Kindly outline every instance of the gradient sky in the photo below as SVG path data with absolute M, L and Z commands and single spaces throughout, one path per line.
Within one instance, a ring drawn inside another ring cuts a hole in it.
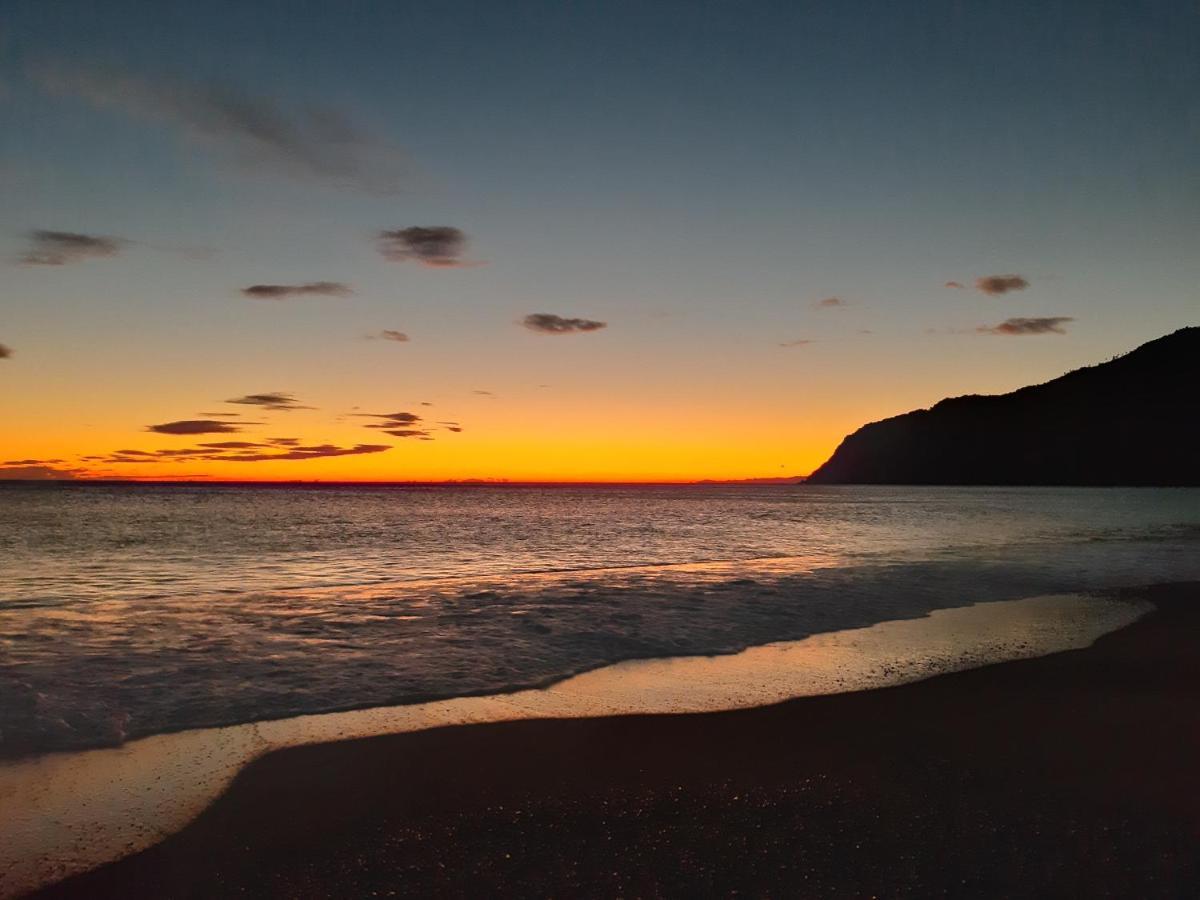
M 1200 8 L 1194 3 L 764 3 L 513 3 L 7 2 L 0 13 L 0 342 L 0 473 L 290 479 L 678 480 L 806 474 L 861 423 L 965 393 L 1004 391 L 1106 358 L 1200 319 Z M 467 236 L 454 266 L 388 259 L 378 251 L 379 231 L 449 225 Z M 22 261 L 63 245 L 33 240 L 37 229 L 119 240 L 70 247 L 55 266 Z M 351 296 L 249 297 L 244 287 L 344 283 Z M 547 335 L 521 325 L 532 312 L 603 322 L 606 328 Z M 239 421 L 238 432 L 175 436 L 146 430 L 171 421 Z M 368 414 L 411 412 L 432 441 L 386 434 Z M 134 462 L 123 459 L 227 440 L 262 445 Z M 308 409 L 264 409 L 225 400 L 282 391 Z M 1025 287 L 980 291 L 977 278 L 1020 275 Z M 407 343 L 378 338 L 385 329 L 406 333 Z

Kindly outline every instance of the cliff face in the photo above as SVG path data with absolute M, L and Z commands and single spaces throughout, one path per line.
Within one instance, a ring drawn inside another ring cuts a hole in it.
M 1200 327 L 1188 327 L 1148 343 L 1113 361 L 1073 371 L 1049 382 L 997 396 L 966 396 L 943 400 L 930 409 L 911 412 L 866 425 L 844 439 L 831 458 L 813 473 L 809 483 L 1037 485 L 1200 485 Z

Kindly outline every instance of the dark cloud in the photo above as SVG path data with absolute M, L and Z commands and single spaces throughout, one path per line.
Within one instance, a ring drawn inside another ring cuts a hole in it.
M 0 463 L 0 465 L 12 467 L 13 466 L 53 465 L 62 463 L 64 460 L 56 458 L 54 459 L 30 459 L 8 460 Z
M 268 442 L 277 446 L 295 446 L 299 444 L 299 438 L 277 437 L 274 438 L 268 438 Z
M 429 437 L 429 432 L 424 430 L 412 429 L 385 429 L 384 433 L 400 438 L 419 437 Z
M 205 419 L 201 420 L 183 420 L 147 426 L 147 430 L 161 434 L 176 435 L 193 435 L 215 433 L 238 433 L 240 429 L 227 423 L 215 420 Z
M 1073 317 L 1052 317 L 1011 318 L 997 325 L 991 326 L 981 326 L 976 330 L 981 333 L 997 335 L 1015 336 L 1049 334 L 1065 334 L 1066 332 L 1062 325 L 1074 321 Z
M 91 259 L 112 257 L 118 254 L 127 242 L 116 238 L 49 230 L 36 230 L 29 233 L 30 246 L 19 260 L 25 265 L 59 266 Z
M 464 430 L 462 426 L 452 425 L 448 425 L 444 427 L 449 431 L 455 433 L 460 433 Z
M 808 345 L 814 342 L 810 339 L 798 339 L 790 341 L 778 343 L 780 347 L 799 347 Z
M 996 275 L 977 278 L 975 282 L 976 289 L 983 293 L 990 295 L 1001 295 L 1013 291 L 1025 290 L 1029 285 L 1028 280 L 1022 276 L 1014 274 Z
M 846 301 L 840 297 L 836 296 L 830 296 L 818 301 L 816 305 L 819 308 L 831 308 L 840 307 L 848 305 Z
M 460 229 L 449 226 L 415 226 L 400 229 L 380 231 L 377 236 L 377 245 L 380 253 L 388 260 L 397 262 L 414 261 L 433 267 L 453 267 L 465 264 L 461 257 L 465 248 L 466 238 Z
M 233 404 L 250 405 L 273 411 L 288 411 L 300 409 L 310 409 L 314 407 L 302 406 L 290 393 L 280 392 L 266 392 L 264 393 L 246 395 L 239 398 L 234 398 L 224 401 Z
M 241 294 L 256 299 L 283 299 L 300 296 L 348 297 L 354 293 L 353 289 L 343 282 L 319 281 L 300 284 L 255 284 L 242 289 Z
M 25 465 L 11 466 L 6 464 L 0 466 L 0 480 L 72 480 L 84 473 L 77 469 L 62 468 L 51 465 Z
M 498 397 L 494 392 L 486 390 L 475 390 L 471 392 L 476 395 L 487 397 L 491 399 L 495 399 Z
M 239 462 L 250 462 L 280 460 L 303 460 L 319 458 L 367 454 L 381 452 L 391 449 L 390 445 L 360 444 L 347 448 L 327 444 L 314 446 L 298 447 L 290 451 L 275 453 L 254 453 L 232 454 L 220 457 L 220 459 Z
M 300 460 L 324 457 L 352 455 L 380 452 L 390 449 L 390 445 L 359 444 L 352 447 L 341 447 L 330 444 L 323 444 L 307 446 L 273 447 L 267 444 L 235 441 L 204 444 L 192 448 L 149 451 L 129 450 L 117 451 L 111 456 L 94 458 L 113 464 L 155 464 L 180 459 L 237 462 L 252 462 L 272 460 Z
M 372 336 L 379 339 L 396 342 L 409 342 L 410 340 L 407 334 L 397 330 L 385 329 Z
M 13 355 L 13 351 L 7 346 L 3 344 L 0 344 L 0 359 L 5 359 L 9 358 Z
M 965 285 L 959 281 L 952 280 L 944 282 L 944 287 L 952 289 L 964 289 Z
M 96 108 L 167 126 L 179 132 L 190 144 L 214 149 L 243 165 L 255 166 L 275 174 L 285 174 L 375 193 L 397 193 L 406 167 L 399 150 L 367 134 L 339 110 L 314 106 L 287 109 L 272 101 L 224 83 L 184 81 L 161 76 L 145 77 L 120 70 L 59 64 L 37 66 L 30 74 L 43 89 L 55 95 L 77 98 Z
M 607 327 L 607 323 L 593 320 L 578 318 L 565 318 L 554 314 L 544 313 L 535 313 L 525 316 L 522 322 L 525 328 L 539 333 L 555 335 L 596 331 Z
M 406 428 L 422 421 L 421 417 L 412 413 L 403 411 L 384 414 L 353 414 L 359 417 L 376 418 L 383 420 L 382 422 L 369 424 L 364 427 L 384 430 L 399 428 Z

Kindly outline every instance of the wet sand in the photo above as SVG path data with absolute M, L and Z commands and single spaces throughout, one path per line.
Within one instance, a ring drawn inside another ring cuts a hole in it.
M 1200 747 L 1200 584 L 1149 590 L 1157 611 L 1085 649 L 1000 664 L 879 690 L 798 699 L 771 706 L 726 712 L 504 722 L 451 727 L 278 750 L 248 765 L 221 798 L 185 829 L 152 848 L 45 890 L 41 895 L 78 897 L 623 895 L 926 896 L 1195 896 L 1200 894 Z

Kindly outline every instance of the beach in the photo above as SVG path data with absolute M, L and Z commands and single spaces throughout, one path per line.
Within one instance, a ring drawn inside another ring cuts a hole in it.
M 250 762 L 221 797 L 187 827 L 151 848 L 41 891 L 44 897 L 623 895 L 894 896 L 1188 896 L 1199 891 L 1200 775 L 1193 762 L 1200 756 L 1200 660 L 1193 637 L 1200 619 L 1200 585 L 1189 583 L 1127 593 L 1155 604 L 1154 612 L 1082 649 L 1005 662 L 882 689 L 796 699 L 769 706 L 723 712 L 520 721 L 458 726 L 282 749 Z

